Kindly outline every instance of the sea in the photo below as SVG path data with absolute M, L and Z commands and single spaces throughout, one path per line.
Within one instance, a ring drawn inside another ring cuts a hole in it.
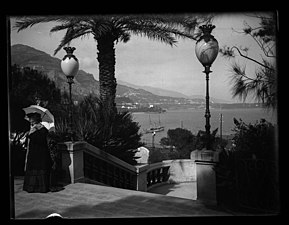
M 197 134 L 199 130 L 205 130 L 205 109 L 179 109 L 177 110 L 168 110 L 163 113 L 147 113 L 142 112 L 132 113 L 133 119 L 136 122 L 140 125 L 140 131 L 142 134 L 142 141 L 149 145 L 153 143 L 154 145 L 158 145 L 162 137 L 167 137 L 167 131 L 170 129 L 181 128 L 189 130 L 195 135 Z M 233 128 L 235 127 L 233 120 L 235 118 L 239 120 L 240 119 L 246 123 L 250 123 L 254 124 L 261 119 L 264 119 L 269 122 L 273 124 L 277 124 L 277 113 L 271 110 L 269 111 L 263 108 L 239 108 L 237 109 L 210 109 L 211 116 L 210 121 L 211 128 L 211 132 L 217 128 L 219 129 L 217 135 L 223 134 L 221 135 L 228 136 L 234 134 Z M 145 130 L 149 128 L 155 126 L 164 126 L 164 130 L 156 133 L 154 138 L 151 133 L 145 133 Z

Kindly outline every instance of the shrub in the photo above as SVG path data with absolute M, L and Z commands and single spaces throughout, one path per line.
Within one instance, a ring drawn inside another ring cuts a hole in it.
M 276 151 L 276 147 L 275 143 L 276 139 L 276 128 L 270 123 L 263 119 L 262 119 L 254 124 L 247 124 L 241 120 L 234 119 L 235 128 L 232 130 L 235 131 L 233 140 L 235 141 L 235 147 L 229 150 L 223 150 L 219 156 L 219 162 L 216 168 L 218 201 L 230 207 L 240 209 L 241 206 L 251 210 L 268 211 L 274 211 L 278 209 L 278 185 L 278 177 Z
M 149 156 L 148 163 L 152 164 L 153 163 L 162 162 L 162 161 L 170 159 L 168 153 L 169 149 L 165 150 L 163 150 L 160 148 L 150 148 L 149 151 Z
M 201 150 L 206 147 L 206 143 L 207 139 L 205 131 L 200 130 L 196 136 L 192 134 L 189 130 L 181 128 L 178 128 L 174 129 L 169 129 L 167 133 L 167 137 L 161 139 L 160 144 L 164 146 L 173 146 L 178 150 L 174 152 L 170 152 L 169 157 L 169 159 L 186 159 L 190 158 L 190 155 L 191 151 L 196 150 Z M 217 127 L 211 134 L 210 138 L 212 150 L 216 150 L 222 148 L 227 145 L 227 140 L 222 139 L 222 141 L 219 137 L 215 137 L 218 130 L 218 128 Z
M 216 136 L 217 132 L 218 132 L 218 128 L 217 128 L 211 132 L 209 140 L 210 141 L 210 145 L 211 149 L 209 150 L 215 150 L 222 149 L 227 145 L 228 141 L 224 139 L 220 139 L 222 138 Z M 206 132 L 201 130 L 200 129 L 195 139 L 194 149 L 201 150 L 205 148 L 206 148 L 207 139 Z
M 91 144 L 115 156 L 132 165 L 136 164 L 135 155 L 137 148 L 143 145 L 141 142 L 141 136 L 138 131 L 140 127 L 137 123 L 132 120 L 131 112 L 118 112 L 116 113 L 102 103 L 99 98 L 92 95 L 88 96 L 78 105 L 76 114 L 77 118 L 75 121 L 76 131 L 76 137 L 80 140 L 86 141 Z
M 254 124 L 249 123 L 249 124 L 244 123 L 240 118 L 239 122 L 235 117 L 234 120 L 235 128 L 232 130 L 236 132 L 233 139 L 236 146 L 234 150 L 239 152 L 243 157 L 251 157 L 253 156 L 259 159 L 276 160 L 276 127 L 275 127 L 264 119 L 261 119 Z

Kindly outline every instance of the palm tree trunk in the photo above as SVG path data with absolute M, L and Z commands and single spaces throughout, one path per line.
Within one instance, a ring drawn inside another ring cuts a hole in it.
M 100 98 L 102 101 L 104 105 L 116 112 L 116 106 L 115 102 L 116 92 L 116 88 L 117 84 L 115 76 L 115 57 L 114 38 L 110 35 L 106 35 L 102 37 L 97 39 L 97 41 L 98 57 L 97 57 L 99 64 L 99 72 L 100 94 Z

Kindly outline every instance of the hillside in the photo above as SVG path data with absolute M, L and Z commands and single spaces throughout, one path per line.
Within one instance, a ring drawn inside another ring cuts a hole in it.
M 168 90 L 161 88 L 146 86 L 141 86 L 129 83 L 124 81 L 118 80 L 118 84 L 120 84 L 137 89 L 142 89 L 152 93 L 152 94 L 160 96 L 165 96 L 169 97 L 180 98 L 191 99 L 197 101 L 204 101 L 202 100 L 206 98 L 202 95 L 193 95 L 189 96 L 182 93 L 176 91 Z M 231 103 L 231 101 L 226 100 L 222 99 L 218 99 L 216 98 L 210 97 L 211 102 L 216 103 Z
M 29 46 L 17 44 L 12 46 L 11 51 L 11 60 L 12 64 L 17 64 L 23 67 L 29 67 L 41 71 L 45 74 L 57 84 L 55 85 L 63 91 L 68 91 L 68 86 L 66 76 L 62 73 L 60 65 L 61 60 L 57 58 L 53 57 L 46 53 L 38 50 Z M 78 99 L 91 93 L 98 94 L 98 82 L 94 79 L 92 74 L 87 73 L 82 70 L 80 70 L 74 80 L 73 88 L 72 89 L 72 93 L 74 98 Z
M 124 85 L 130 87 L 137 89 L 142 89 L 150 92 L 154 94 L 155 95 L 161 96 L 165 96 L 179 98 L 187 98 L 189 97 L 183 94 L 175 91 L 173 91 L 160 88 L 153 87 L 147 86 L 140 86 L 126 82 L 119 80 L 118 79 L 118 84 Z
M 63 91 L 68 91 L 68 87 L 67 80 L 64 74 L 62 73 L 60 65 L 61 61 L 60 59 L 53 57 L 46 53 L 29 46 L 20 44 L 16 44 L 11 47 L 11 60 L 12 64 L 17 64 L 23 67 L 29 67 L 41 71 L 45 74 L 57 84 L 55 85 Z M 178 97 L 162 96 L 154 94 L 146 90 L 140 88 L 136 88 L 125 86 L 127 85 L 117 84 L 117 97 L 127 97 L 136 103 L 143 104 L 166 104 L 164 105 L 173 104 L 184 104 L 188 103 L 188 100 L 182 97 Z M 98 95 L 99 91 L 99 82 L 94 79 L 93 75 L 82 70 L 80 70 L 77 75 L 74 79 L 74 84 L 72 88 L 72 92 L 74 100 L 78 100 L 91 93 Z M 204 99 L 194 99 L 194 102 L 203 103 Z

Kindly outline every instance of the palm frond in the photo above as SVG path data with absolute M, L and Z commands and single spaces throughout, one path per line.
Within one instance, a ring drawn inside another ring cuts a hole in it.
M 54 54 L 55 55 L 56 55 L 58 51 L 66 45 L 70 43 L 71 41 L 80 37 L 82 37 L 86 35 L 90 35 L 88 34 L 92 32 L 91 31 L 89 28 L 83 27 L 83 29 L 76 29 L 72 27 L 70 28 L 68 28 L 66 33 L 60 43 L 58 47 L 55 49 Z
M 52 28 L 51 28 L 50 32 L 52 33 L 53 32 L 57 32 L 63 30 L 68 29 L 72 26 L 70 21 L 67 23 L 63 23 L 59 25 L 57 25 Z
M 135 35 L 144 36 L 148 37 L 149 39 L 156 40 L 172 45 L 176 43 L 176 42 L 175 38 L 171 36 L 171 35 L 166 27 L 162 27 L 149 21 L 144 21 L 132 22 L 133 21 L 126 23 L 126 24 L 123 28 L 123 30 L 129 33 L 131 33 Z
M 14 17 L 16 18 L 16 22 L 15 23 L 14 28 L 19 29 L 17 30 L 18 32 L 20 31 L 33 26 L 40 23 L 55 22 L 64 22 L 68 21 L 74 17 L 60 15 L 62 16 L 32 16 Z
M 133 34 L 138 35 L 142 35 L 154 40 L 159 40 L 165 43 L 172 45 L 176 43 L 175 38 L 189 38 L 195 40 L 201 35 L 201 32 L 196 32 L 196 26 L 201 23 L 199 17 L 179 15 L 134 15 L 132 16 L 126 16 L 118 19 L 115 23 L 115 27 L 120 27 L 124 30 Z M 207 18 L 201 20 L 202 22 L 208 20 Z

